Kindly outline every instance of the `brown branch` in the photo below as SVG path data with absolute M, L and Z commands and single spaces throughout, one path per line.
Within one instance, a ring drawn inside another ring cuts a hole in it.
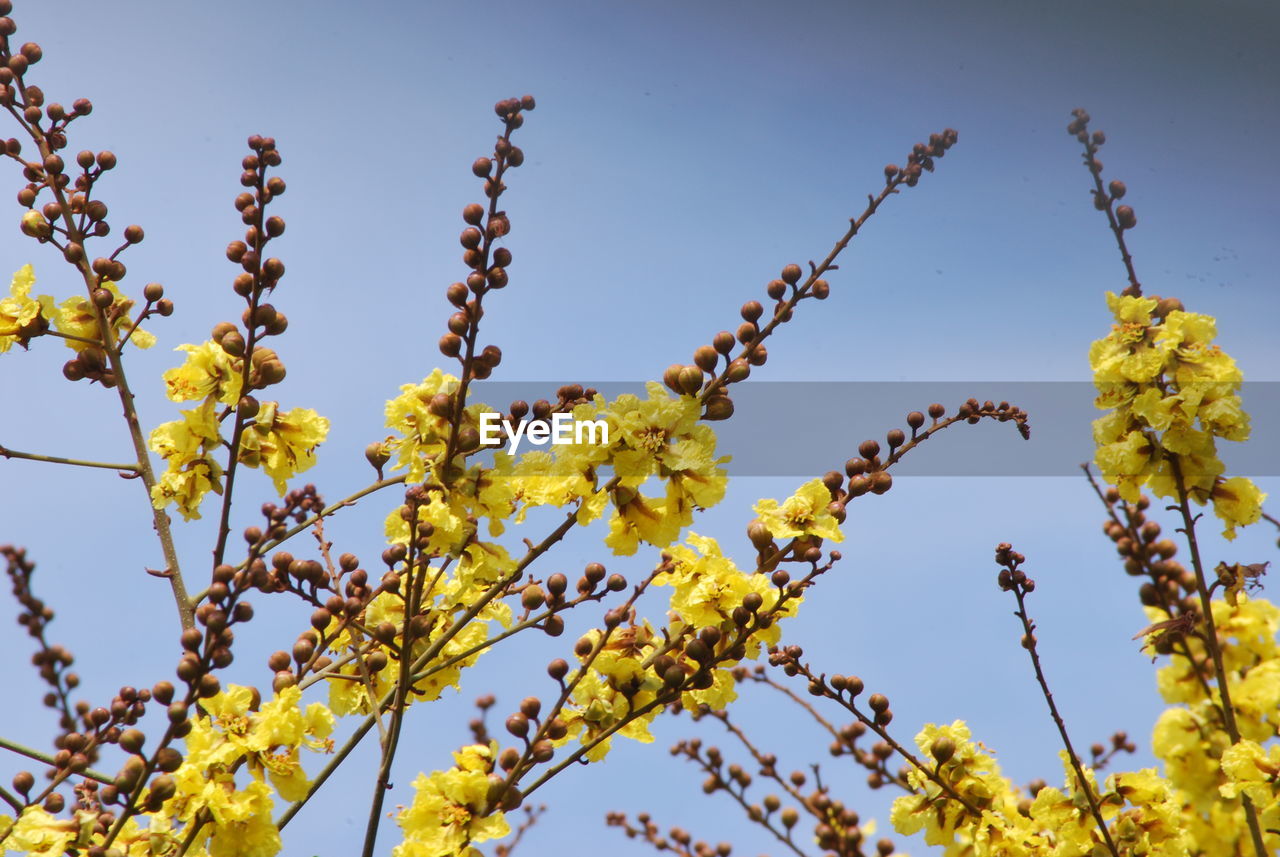
M 1090 811 L 1112 857 L 1119 857 L 1119 853 L 1102 816 L 1099 802 L 1084 772 L 1083 767 L 1070 739 L 1064 720 L 1058 710 L 1044 674 L 1038 653 L 1034 622 L 1030 618 L 1025 605 L 1025 596 L 1034 590 L 1036 584 L 1018 568 L 1023 556 L 1012 551 L 1011 546 L 1005 542 L 996 548 L 997 563 L 1003 566 L 1000 576 L 1000 588 L 1013 592 L 1018 604 L 1016 613 L 1022 624 L 1024 632 L 1021 642 L 1031 658 L 1036 678 L 1067 753 L 1081 789 L 1084 793 L 1090 807 Z
M 1177 489 L 1178 504 L 1170 507 L 1182 516 L 1183 526 L 1179 529 L 1187 538 L 1205 626 L 1204 643 L 1212 658 L 1220 701 L 1220 708 L 1228 735 L 1233 745 L 1239 743 L 1241 739 L 1229 690 L 1229 678 L 1225 666 L 1212 609 L 1212 604 L 1195 530 L 1196 519 L 1190 511 L 1189 496 L 1184 479 L 1179 455 L 1170 452 L 1169 457 Z M 1241 798 L 1253 845 L 1258 857 L 1267 857 L 1267 851 L 1255 807 L 1248 795 L 1242 793 Z

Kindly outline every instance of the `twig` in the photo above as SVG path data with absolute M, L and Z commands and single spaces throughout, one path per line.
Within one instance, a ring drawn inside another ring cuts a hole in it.
M 194 612 L 183 579 L 167 513 L 155 507 L 151 499 L 152 488 L 157 484 L 148 449 L 117 343 L 113 326 L 109 322 L 103 309 L 93 302 L 92 295 L 99 286 L 99 279 L 87 258 L 72 263 L 84 281 L 88 304 L 93 310 L 100 337 L 100 344 L 110 365 L 137 461 L 135 468 L 142 480 L 153 522 L 165 561 L 170 585 L 182 628 L 195 628 Z M 64 186 L 46 176 L 44 182 L 58 203 L 68 239 L 82 245 L 87 235 L 75 221 Z M 57 155 L 47 137 L 37 124 L 21 123 L 37 145 L 42 158 L 47 159 Z M 27 88 L 18 87 L 24 106 L 28 106 Z M 15 108 L 10 104 L 7 109 L 17 118 Z
M 1176 506 L 1171 507 L 1180 513 L 1183 523 L 1180 530 L 1186 536 L 1189 548 L 1205 625 L 1204 643 L 1212 658 L 1217 686 L 1219 693 L 1224 724 L 1232 744 L 1238 744 L 1241 739 L 1228 686 L 1229 681 L 1217 635 L 1216 623 L 1213 617 L 1212 604 L 1195 531 L 1195 518 L 1190 512 L 1189 497 L 1184 480 L 1179 455 L 1170 452 L 1169 458 L 1174 475 L 1178 499 Z M 1253 845 L 1258 857 L 1267 857 L 1267 851 L 1255 807 L 1247 794 L 1241 794 L 1242 802 Z
M 1124 183 L 1112 182 L 1120 193 L 1114 195 L 1103 188 L 1101 171 L 1102 165 L 1096 158 L 1099 148 L 1105 141 L 1105 136 L 1099 131 L 1090 135 L 1087 129 L 1089 118 L 1087 112 L 1078 109 L 1072 113 L 1076 118 L 1068 128 L 1085 147 L 1084 162 L 1093 179 L 1095 207 L 1105 212 L 1126 269 L 1130 285 L 1124 293 L 1137 297 L 1142 295 L 1142 289 L 1124 238 L 1125 227 L 1118 220 L 1113 203 L 1124 194 Z
M 1112 857 L 1119 857 L 1119 853 L 1102 816 L 1098 799 L 1085 774 L 1078 755 L 1072 744 L 1064 721 L 1058 710 L 1044 674 L 1038 653 L 1034 622 L 1030 618 L 1025 605 L 1025 595 L 1034 590 L 1034 581 L 1028 578 L 1018 567 L 1022 560 L 1021 555 L 1013 552 L 1009 544 L 1003 544 L 996 548 L 997 562 L 1003 567 L 1000 578 L 1000 587 L 1014 593 L 1018 606 L 1016 613 L 1022 624 L 1024 632 L 1022 644 L 1031 658 L 1036 678 L 1067 753 L 1081 789 L 1084 793 L 1094 819 Z
M 35 461 L 51 463 L 113 470 L 134 473 L 139 473 L 139 468 L 137 464 L 130 464 L 101 462 L 23 452 L 7 448 L 0 444 L 0 457 Z
M 41 762 L 55 769 L 59 768 L 53 756 L 2 737 L 0 737 L 0 747 L 33 760 Z M 76 772 L 82 776 L 99 782 L 105 785 L 112 785 L 115 777 L 89 768 Z

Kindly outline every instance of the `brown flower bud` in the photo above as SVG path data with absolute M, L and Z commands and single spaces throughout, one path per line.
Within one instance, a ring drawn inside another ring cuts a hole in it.
M 543 590 L 538 586 L 534 584 L 529 584 L 523 591 L 521 597 L 521 602 L 524 607 L 529 610 L 534 610 L 544 605 L 546 596 Z
M 449 357 L 456 357 L 460 354 L 463 343 L 461 337 L 453 333 L 448 333 L 439 340 L 439 349 L 444 356 Z
M 703 371 L 695 366 L 686 366 L 681 368 L 678 376 L 679 386 L 679 391 L 691 396 L 697 394 L 700 390 L 704 381 Z
M 750 522 L 747 527 L 747 535 L 753 546 L 758 550 L 763 550 L 772 545 L 773 539 L 772 535 L 765 524 L 757 519 Z
M 677 394 L 681 392 L 680 379 L 680 372 L 684 367 L 679 364 L 672 364 L 664 371 L 663 378 L 664 385 Z
M 930 755 L 940 764 L 944 764 L 952 758 L 957 748 L 954 741 L 950 738 L 944 735 L 940 735 L 934 739 L 930 746 Z
M 708 421 L 716 421 L 728 419 L 734 414 L 734 404 L 728 396 L 722 395 L 710 396 L 706 401 L 702 418 Z
M 738 383 L 747 379 L 750 374 L 750 365 L 746 359 L 738 358 L 731 363 L 726 371 L 725 376 L 726 380 L 731 383 Z

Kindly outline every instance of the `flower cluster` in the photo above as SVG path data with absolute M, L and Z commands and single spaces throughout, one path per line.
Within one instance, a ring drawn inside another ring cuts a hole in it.
M 315 448 L 326 438 L 330 422 L 310 408 L 296 408 L 280 413 L 276 401 L 261 402 L 241 395 L 246 382 L 245 361 L 230 352 L 244 348 L 228 345 L 235 340 L 224 335 L 220 341 L 210 340 L 198 345 L 185 344 L 176 349 L 187 353 L 184 364 L 166 371 L 163 376 L 168 397 L 174 402 L 201 401 L 198 407 L 181 411 L 182 419 L 160 425 L 151 432 L 149 447 L 166 461 L 167 466 L 151 493 L 157 509 L 174 503 L 186 519 L 200 518 L 200 505 L 208 492 L 222 493 L 223 467 L 215 456 L 226 443 L 220 427 L 224 419 L 239 411 L 246 421 L 245 429 L 238 434 L 237 462 L 267 473 L 282 497 L 289 478 L 315 465 Z M 250 383 L 275 357 L 269 349 L 256 349 L 250 363 Z
M 448 770 L 419 775 L 413 782 L 415 794 L 412 804 L 399 813 L 398 822 L 404 832 L 404 841 L 392 850 L 393 857 L 476 857 L 481 854 L 471 843 L 508 836 L 510 828 L 503 813 L 494 806 L 491 797 L 493 782 L 490 777 L 494 767 L 492 748 L 484 745 L 470 745 L 454 753 L 455 765 Z
M 1122 499 L 1135 503 L 1143 485 L 1156 496 L 1175 498 L 1185 495 L 1201 505 L 1212 500 L 1215 514 L 1224 522 L 1226 538 L 1234 538 L 1235 528 L 1258 521 L 1264 496 L 1250 480 L 1242 477 L 1223 479 L 1224 466 L 1217 454 L 1215 438 L 1242 441 L 1249 437 L 1249 419 L 1238 394 L 1243 377 L 1232 358 L 1215 345 L 1216 327 L 1213 317 L 1184 311 L 1179 300 L 1108 293 L 1106 301 L 1117 322 L 1108 336 L 1093 343 L 1089 355 L 1098 392 L 1097 406 L 1112 412 L 1094 422 L 1093 435 L 1098 447 L 1095 459 L 1104 477 L 1118 488 Z
M 1122 854 L 1161 857 L 1186 857 L 1190 840 L 1182 819 L 1183 808 L 1174 789 L 1154 769 L 1111 775 L 1100 790 L 1091 770 L 1086 772 L 1086 788 L 1097 794 L 1109 839 L 1100 834 L 1066 751 L 1061 752 L 1067 784 L 1064 790 L 1042 785 L 1028 796 L 1001 775 L 999 765 L 983 746 L 973 741 L 967 725 L 958 720 L 950 725 L 928 724 L 916 737 L 917 746 L 937 762 L 928 774 L 917 767 L 907 774 L 908 783 L 919 793 L 895 799 L 891 818 L 897 832 L 908 835 L 923 831 L 927 844 L 945 846 L 946 857 L 1039 857 L 1043 855 L 1081 855 L 1107 853 L 1109 840 Z

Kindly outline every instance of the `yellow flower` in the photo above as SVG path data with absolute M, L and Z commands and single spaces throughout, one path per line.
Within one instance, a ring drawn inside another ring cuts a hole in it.
M 73 819 L 60 819 L 50 814 L 38 805 L 28 806 L 21 814 L 10 830 L 6 828 L 7 817 L 0 816 L 0 834 L 8 833 L 3 843 L 5 853 L 12 849 L 20 853 L 45 857 L 58 857 L 67 853 L 68 847 L 76 842 L 80 827 Z
M 100 343 L 102 336 L 97 321 L 97 311 L 87 298 L 73 296 L 62 302 L 57 308 L 53 320 L 59 332 Z M 100 287 L 109 292 L 113 298 L 112 304 L 102 311 L 110 321 L 114 334 L 114 341 L 118 341 L 134 326 L 128 314 L 135 302 L 121 293 L 114 282 L 103 280 Z M 133 331 L 130 341 L 135 347 L 146 349 L 155 344 L 157 338 L 152 334 L 139 328 Z M 65 344 L 78 352 L 92 346 L 88 343 L 67 338 Z
M 1219 788 L 1221 795 L 1232 800 L 1242 793 L 1247 794 L 1256 805 L 1263 808 L 1280 798 L 1280 745 L 1264 748 L 1254 741 L 1243 740 L 1225 750 L 1222 756 L 1222 770 L 1229 780 Z
M 843 537 L 836 519 L 827 509 L 832 501 L 829 490 L 820 479 L 814 479 L 804 484 L 780 506 L 774 499 L 763 499 L 754 504 L 754 511 L 774 537 L 783 539 L 810 536 L 841 542 Z
M 187 358 L 182 366 L 169 369 L 163 373 L 168 399 L 177 402 L 203 399 L 210 397 L 223 404 L 235 405 L 241 396 L 243 361 L 228 354 L 216 343 L 210 340 L 199 345 L 183 344 L 176 349 L 187 353 Z
M 316 463 L 315 448 L 326 439 L 330 422 L 310 408 L 296 408 L 280 414 L 277 402 L 262 402 L 257 417 L 247 427 L 241 437 L 239 460 L 251 467 L 260 468 L 270 477 L 282 497 L 286 492 L 288 479 L 298 473 L 306 471 Z
M 659 384 L 651 382 L 646 385 L 648 399 L 628 394 L 622 395 L 596 415 L 610 423 L 611 452 L 610 461 L 625 487 L 638 488 L 651 474 L 667 481 L 667 512 L 678 516 L 685 525 L 690 522 L 686 507 L 706 508 L 722 500 L 727 482 L 726 473 L 719 465 L 729 459 L 715 456 L 716 438 L 712 428 L 698 423 L 701 407 L 696 399 L 690 396 L 673 397 Z M 575 410 L 575 419 L 588 419 L 592 416 L 581 407 Z
M 1117 321 L 1123 324 L 1131 324 L 1145 327 L 1151 324 L 1151 313 L 1156 309 L 1158 302 L 1155 298 L 1149 297 L 1125 295 L 1117 295 L 1112 292 L 1107 292 L 1106 297 L 1107 304 Z
M 422 669 L 427 674 L 413 683 L 413 693 L 407 697 L 409 702 L 437 700 L 447 688 L 459 689 L 462 670 L 474 665 L 488 649 L 483 646 L 489 635 L 487 621 L 509 619 L 509 606 L 498 601 L 451 637 L 438 654 L 437 659 Z M 411 652 L 411 659 L 417 659 L 439 640 L 457 616 L 462 614 L 475 600 L 475 592 L 461 593 L 454 577 L 438 583 L 430 594 L 433 600 L 423 608 L 423 613 L 434 620 L 428 633 L 415 639 Z M 329 706 L 338 715 L 371 713 L 374 705 L 362 679 L 362 671 L 357 663 L 349 662 L 340 668 L 329 682 Z M 366 608 L 365 623 L 372 628 L 385 621 L 400 630 L 404 625 L 404 601 L 386 593 L 380 595 Z M 380 699 L 393 689 L 399 677 L 399 657 L 390 652 L 386 666 L 370 675 L 374 698 Z M 355 650 L 367 648 L 367 640 L 357 640 L 347 631 L 342 631 L 328 647 L 335 660 Z M 427 572 L 434 576 L 437 569 Z
M 1236 526 L 1244 526 L 1257 522 L 1261 516 L 1261 506 L 1267 495 L 1259 490 L 1251 480 L 1243 477 L 1234 477 L 1218 482 L 1212 490 L 1211 497 L 1215 514 L 1226 526 L 1222 534 L 1226 539 L 1234 539 Z
M 1250 436 L 1250 422 L 1237 393 L 1243 378 L 1234 361 L 1212 342 L 1216 334 L 1216 321 L 1210 316 L 1173 309 L 1160 320 L 1151 316 L 1158 303 L 1153 298 L 1120 297 L 1108 292 L 1107 303 L 1118 322 L 1107 337 L 1093 343 L 1089 356 L 1099 394 L 1096 405 L 1114 412 L 1094 422 L 1095 460 L 1104 476 L 1127 502 L 1136 503 L 1143 485 L 1157 497 L 1186 497 L 1202 506 L 1212 499 L 1216 515 L 1226 524 L 1223 535 L 1234 539 L 1235 527 L 1258 521 L 1263 496 L 1247 478 L 1221 479 L 1225 468 L 1217 452 L 1215 438 L 1242 441 Z
M 256 690 L 248 687 L 229 684 L 223 692 L 200 702 L 206 716 L 192 719 L 192 732 L 187 736 L 187 755 L 192 767 L 186 787 L 187 792 L 204 791 L 205 784 L 201 782 L 209 773 L 230 772 L 241 758 L 245 759 L 252 774 L 258 779 L 268 778 L 285 800 L 296 801 L 304 797 L 310 785 L 299 759 L 299 749 L 304 746 L 316 751 L 331 752 L 333 743 L 328 739 L 334 724 L 333 714 L 321 703 L 312 703 L 305 709 L 301 709 L 301 691 L 296 687 L 285 688 L 274 698 L 254 710 Z
M 179 468 L 167 470 L 157 481 L 151 492 L 153 507 L 161 510 L 171 503 L 175 503 L 186 521 L 201 518 L 199 508 L 204 498 L 210 490 L 221 495 L 221 467 L 211 458 L 202 458 Z
M 404 842 L 392 850 L 393 857 L 452 857 L 477 853 L 470 844 L 506 836 L 511 832 L 503 813 L 489 802 L 490 781 L 489 773 L 492 769 L 492 749 L 483 745 L 471 745 L 454 754 L 455 766 L 448 770 L 419 775 L 414 781 L 415 796 L 411 805 L 401 811 L 397 820 L 404 832 Z
M 42 304 L 49 304 L 53 299 L 43 296 L 39 300 L 29 297 L 30 291 L 36 281 L 32 266 L 27 264 L 13 274 L 9 296 L 0 300 L 0 354 L 8 351 L 15 342 L 25 348 L 30 339 L 41 334 L 49 325 L 42 311 Z
M 517 508 L 515 523 L 522 523 L 529 508 L 546 505 L 561 507 L 592 496 L 595 492 L 595 486 L 582 470 L 569 463 L 563 458 L 544 451 L 535 450 L 523 453 L 511 469 L 511 475 L 505 479 Z M 511 457 L 503 452 L 495 455 L 497 461 L 509 461 Z
M 447 443 L 450 424 L 448 418 L 431 413 L 430 406 L 432 399 L 439 394 L 453 394 L 458 388 L 460 379 L 436 369 L 418 385 L 403 385 L 399 396 L 387 401 L 385 411 L 386 425 L 403 436 L 389 441 L 389 449 L 396 459 L 393 469 L 408 468 L 407 480 L 411 483 L 421 481 L 426 473 L 427 465 L 444 452 Z
M 272 817 L 273 802 L 270 789 L 265 783 L 256 780 L 242 790 L 215 789 L 216 799 L 206 806 L 212 817 L 213 827 L 208 846 L 209 857 L 271 857 L 280 851 L 281 845 L 279 834 Z
M 214 400 L 210 398 L 198 408 L 182 411 L 182 419 L 162 424 L 152 431 L 149 444 L 151 450 L 161 455 L 167 461 L 167 471 L 162 474 L 151 492 L 154 508 L 162 508 L 175 502 L 186 520 L 198 519 L 201 502 L 210 490 L 221 494 L 221 467 L 210 453 L 221 443 Z
M 966 803 L 981 814 L 976 816 L 957 801 L 949 798 L 933 780 L 913 767 L 908 774 L 908 781 L 917 793 L 896 799 L 891 810 L 891 821 L 898 832 L 906 835 L 924 830 L 926 844 L 954 846 L 947 853 L 1008 854 L 1037 855 L 1044 842 L 1017 808 L 1021 797 L 1009 781 L 1001 775 L 999 766 L 980 744 L 972 741 L 970 730 L 962 720 L 948 725 L 927 724 L 916 737 L 917 746 L 928 757 L 937 741 L 948 741 L 955 750 L 947 761 L 937 766 L 937 772 Z M 998 851 L 990 846 L 998 842 L 1012 846 Z M 967 844 L 972 848 L 954 847 Z
M 216 447 L 221 440 L 214 403 L 211 399 L 195 409 L 181 411 L 183 419 L 162 424 L 152 431 L 149 442 L 150 449 L 169 461 L 172 468 L 184 466 L 200 458 L 208 451 Z
M 655 577 L 654 584 L 660 586 L 668 585 L 674 588 L 670 601 L 671 611 L 686 625 L 697 628 L 724 625 L 727 631 L 733 626 L 732 613 L 749 593 L 761 596 L 762 605 L 759 612 L 770 612 L 778 602 L 779 590 L 761 573 L 745 573 L 723 554 L 717 540 L 690 533 L 687 540 L 692 549 L 684 545 L 676 545 L 668 549 L 671 556 L 670 569 Z M 760 639 L 754 640 L 756 651 L 748 650 L 748 657 L 754 657 L 762 639 L 766 643 L 776 642 L 780 629 L 776 622 L 760 635 Z M 784 615 L 793 615 L 802 599 L 797 597 L 788 601 Z
M 651 382 L 646 385 L 648 398 L 643 400 L 631 394 L 624 394 L 608 406 L 602 415 L 612 424 L 609 437 L 631 450 L 644 452 L 656 464 L 667 453 L 669 445 L 679 437 L 689 435 L 697 422 L 702 408 L 692 396 L 671 397 L 660 384 Z

